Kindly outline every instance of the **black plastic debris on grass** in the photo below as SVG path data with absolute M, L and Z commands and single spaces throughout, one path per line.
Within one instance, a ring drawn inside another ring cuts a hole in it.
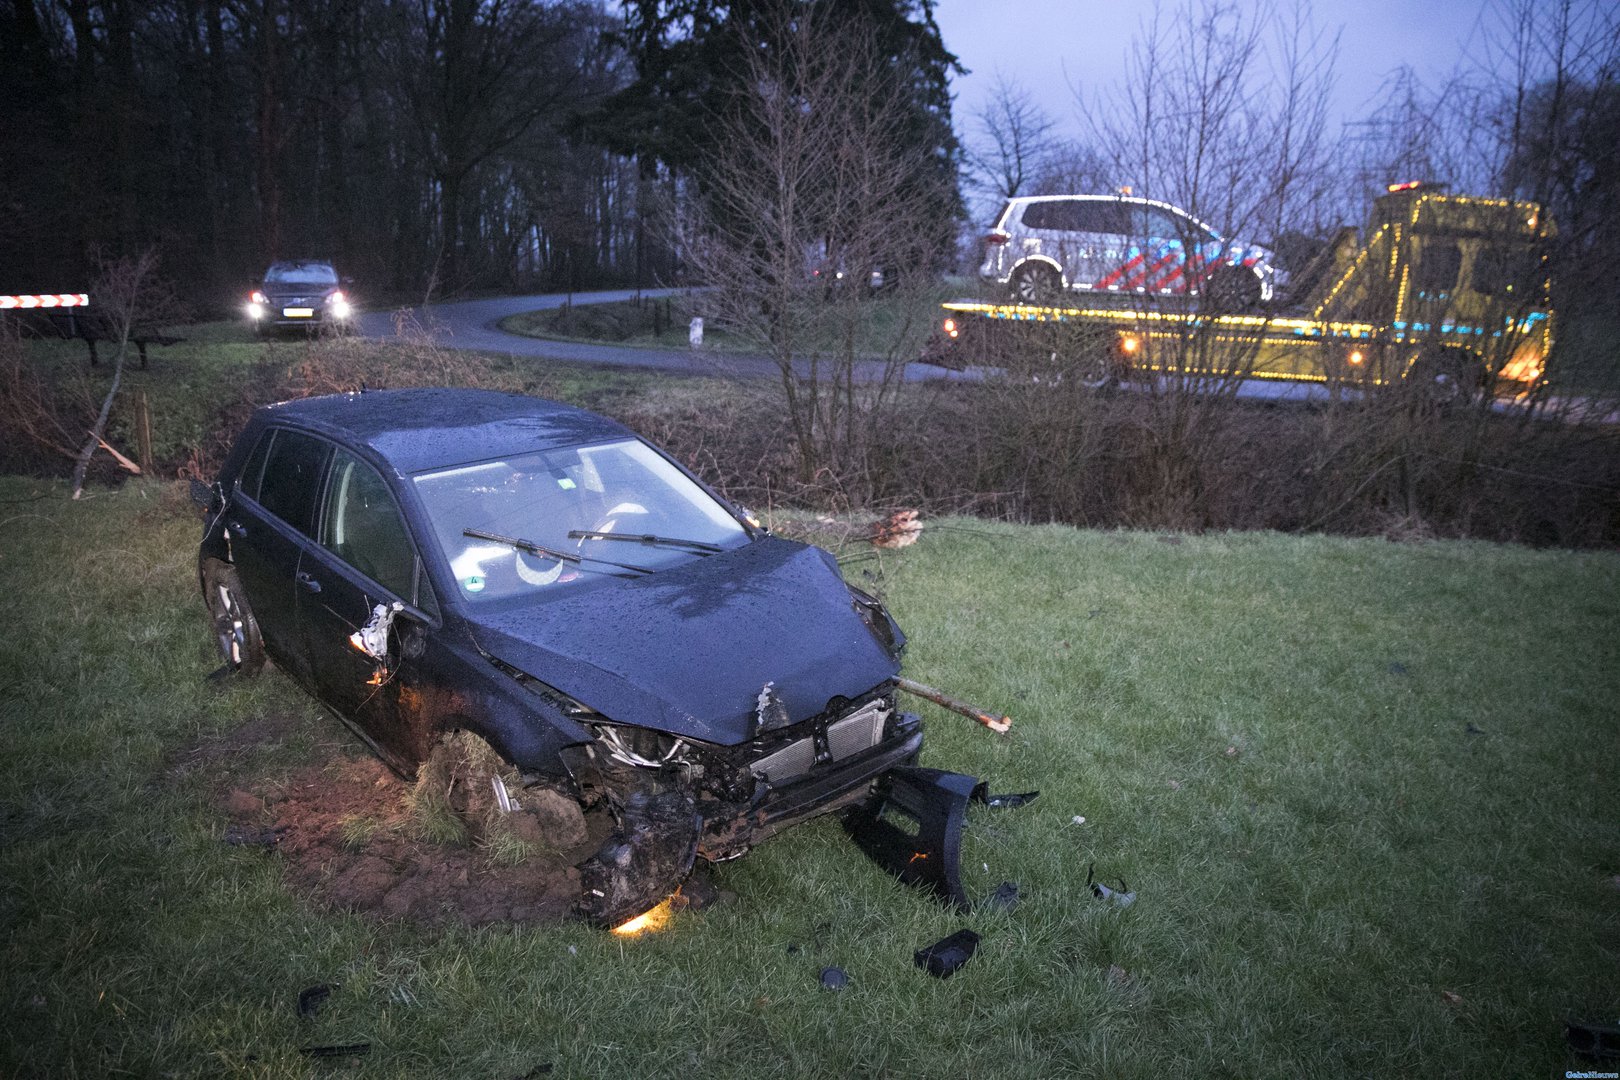
M 917 951 L 914 955 L 915 964 L 935 977 L 948 978 L 972 957 L 981 939 L 979 935 L 971 930 L 962 929 L 937 942 Z
M 1606 1060 L 1620 1060 L 1620 1026 L 1573 1021 L 1566 1022 L 1566 1039 L 1571 1049 L 1576 1053 L 1587 1057 Z
M 1016 883 L 1009 881 L 1003 881 L 994 891 L 986 901 L 984 906 L 987 910 L 1009 914 L 1015 910 L 1020 901 L 1020 889 Z
M 973 800 L 992 809 L 1008 809 L 1024 806 L 1038 798 L 1040 791 L 1034 791 L 1023 793 L 1009 793 L 990 795 L 986 790 L 986 784 L 980 783 L 973 792 Z
M 1116 889 L 1094 879 L 1094 863 L 1088 867 L 1087 886 L 1096 898 L 1111 902 L 1120 907 L 1126 907 L 1134 903 L 1136 896 L 1122 877 L 1118 879 L 1120 886 Z
M 821 969 L 819 976 L 819 983 L 822 989 L 834 991 L 839 991 L 845 989 L 849 982 L 849 977 L 843 969 L 835 966 L 828 966 Z
M 288 831 L 289 826 L 259 827 L 232 824 L 227 826 L 224 836 L 225 843 L 231 846 L 246 847 L 259 847 L 269 849 L 276 847 L 284 833 Z
M 297 1004 L 298 1016 L 302 1019 L 311 1019 L 321 1008 L 330 997 L 337 986 L 323 983 L 313 985 L 306 988 L 299 993 Z
M 1486 732 L 1471 722 L 1465 725 L 1465 734 L 1472 736 L 1477 736 L 1486 734 Z

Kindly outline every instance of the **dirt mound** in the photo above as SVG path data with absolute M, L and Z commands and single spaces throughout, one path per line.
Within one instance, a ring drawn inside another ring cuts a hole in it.
M 415 836 L 407 806 L 411 789 L 373 758 L 355 758 L 304 768 L 272 787 L 231 790 L 222 797 L 220 805 L 231 821 L 225 839 L 234 844 L 266 846 L 284 863 L 289 885 L 327 907 L 432 925 L 548 922 L 566 918 L 579 897 L 580 877 L 565 855 L 532 855 L 516 865 L 500 865 L 483 847 L 433 843 Z

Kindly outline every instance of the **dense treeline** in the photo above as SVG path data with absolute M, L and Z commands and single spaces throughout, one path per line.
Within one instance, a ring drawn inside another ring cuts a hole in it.
M 628 28 L 607 0 L 12 0 L 0 22 L 0 210 L 0 286 L 26 291 L 84 289 L 97 253 L 116 255 L 157 246 L 167 272 L 204 310 L 226 302 L 273 257 L 328 256 L 372 290 L 402 295 L 487 288 L 568 288 L 667 281 L 677 269 L 665 232 L 647 228 L 648 208 L 667 204 L 690 161 L 703 120 L 667 83 L 669 49 L 695 32 L 730 42 L 735 5 L 678 0 L 635 4 Z M 944 51 L 926 5 L 904 0 L 833 0 L 832 4 L 887 20 L 897 43 L 930 64 L 923 137 L 941 146 L 948 199 L 955 197 Z
M 632 209 L 637 175 L 633 162 L 578 138 L 579 117 L 628 81 L 625 59 L 607 35 L 614 23 L 601 0 L 452 0 L 422 3 L 345 0 L 16 0 L 3 34 L 4 125 L 0 230 L 7 238 L 0 274 L 16 288 L 82 288 L 93 248 L 122 252 L 157 244 L 168 272 L 204 303 L 239 286 L 273 257 L 328 256 L 374 288 L 396 291 L 540 284 L 563 287 L 638 276 Z

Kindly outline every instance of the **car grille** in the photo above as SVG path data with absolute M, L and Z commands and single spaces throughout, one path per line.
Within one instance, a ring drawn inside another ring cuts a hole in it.
M 824 726 L 814 724 L 814 730 L 790 743 L 755 760 L 749 767 L 754 775 L 779 783 L 799 777 L 809 772 L 818 760 L 818 742 L 823 748 L 819 760 L 839 761 L 870 749 L 881 741 L 885 722 L 890 714 L 888 703 L 880 698 L 869 702 L 856 710 Z

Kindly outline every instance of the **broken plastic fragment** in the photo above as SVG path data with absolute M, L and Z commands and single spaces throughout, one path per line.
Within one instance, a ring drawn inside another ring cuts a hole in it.
M 1130 890 L 1128 885 L 1122 876 L 1119 880 L 1119 888 L 1115 889 L 1093 879 L 1094 863 L 1088 869 L 1087 886 L 1097 898 L 1109 901 L 1120 907 L 1130 906 L 1136 898 L 1136 894 Z
M 992 808 L 1016 808 L 1027 804 L 1038 798 L 1040 792 L 989 794 L 987 782 L 982 782 L 973 789 L 972 800 Z
M 990 910 L 1010 913 L 1017 908 L 1020 898 L 1020 890 L 1016 883 L 1009 881 L 1005 881 L 998 886 L 988 899 L 985 906 Z
M 358 650 L 380 661 L 385 661 L 388 653 L 388 637 L 394 618 L 404 607 L 403 603 L 396 601 L 390 605 L 376 604 L 370 619 L 361 629 L 350 635 L 350 643 Z
M 947 978 L 971 958 L 980 940 L 979 934 L 964 928 L 935 943 L 917 951 L 914 955 L 914 962 L 930 974 L 940 978 Z
M 1575 1053 L 1598 1059 L 1620 1059 L 1620 1026 L 1571 1021 L 1566 1022 L 1566 1038 L 1569 1046 Z
M 261 827 L 253 827 L 232 824 L 227 826 L 224 838 L 226 843 L 231 846 L 253 846 L 271 848 L 276 846 L 284 833 L 289 830 L 287 826 Z
M 300 1018 L 307 1019 L 312 1018 L 331 995 L 336 986 L 322 983 L 308 987 L 301 991 L 298 997 L 297 1010 Z
M 842 969 L 835 966 L 823 967 L 819 975 L 819 982 L 823 989 L 836 991 L 844 989 L 848 984 L 849 980 L 847 974 Z

